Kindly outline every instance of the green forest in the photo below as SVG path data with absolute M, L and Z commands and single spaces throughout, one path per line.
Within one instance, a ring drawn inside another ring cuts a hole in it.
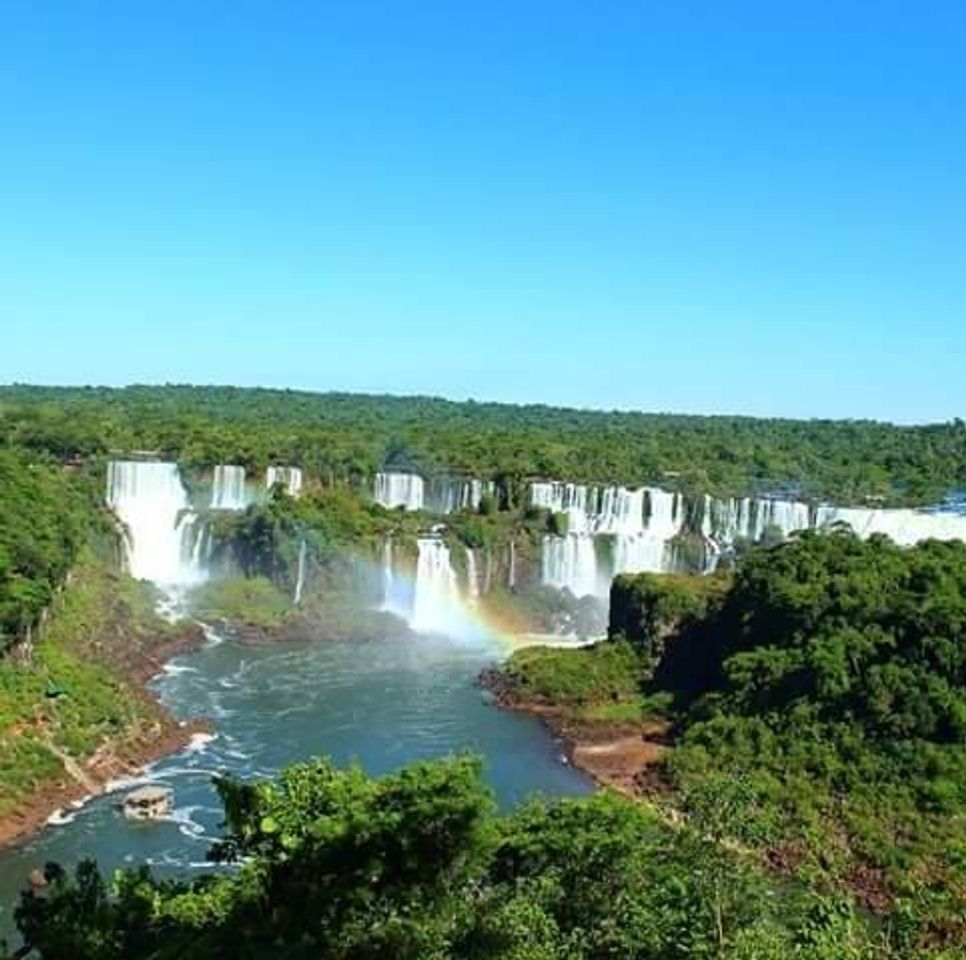
M 899 426 L 868 421 L 807 421 L 612 412 L 384 396 L 172 385 L 109 388 L 0 387 L 0 439 L 65 459 L 151 450 L 191 467 L 233 462 L 258 471 L 275 462 L 302 466 L 312 478 L 326 484 L 359 482 L 385 467 L 509 481 L 530 477 L 637 485 L 656 482 L 690 492 L 736 495 L 789 491 L 806 498 L 824 498 L 841 504 L 870 502 L 929 504 L 963 488 L 966 477 L 966 425 L 962 421 L 926 426 Z
M 507 672 L 519 695 L 541 703 L 562 705 L 572 718 L 663 719 L 669 724 L 668 748 L 640 788 L 642 797 L 664 809 L 675 810 L 694 792 L 720 781 L 741 792 L 751 832 L 733 839 L 747 845 L 772 873 L 813 890 L 837 891 L 862 907 L 870 936 L 883 935 L 879 956 L 962 957 L 966 942 L 966 544 L 933 542 L 902 550 L 880 536 L 863 542 L 847 531 L 797 534 L 789 543 L 748 551 L 733 572 L 710 578 L 649 574 L 617 577 L 612 588 L 611 639 L 585 651 L 526 650 L 512 657 Z
M 510 815 L 498 816 L 472 756 L 414 764 L 377 781 L 319 760 L 292 766 L 272 782 L 218 782 L 226 817 L 226 836 L 210 851 L 213 861 L 236 864 L 237 870 L 189 882 L 159 880 L 142 868 L 102 878 L 93 863 L 82 864 L 73 876 L 49 864 L 44 891 L 25 893 L 16 916 L 27 941 L 44 960 L 212 960 L 392 958 L 396 960 L 682 960 L 702 957 L 735 960 L 874 960 L 886 940 L 868 933 L 848 900 L 833 893 L 778 889 L 747 851 L 726 842 L 744 819 L 741 797 L 717 785 L 691 797 L 688 820 L 671 827 L 652 809 L 603 792 L 590 799 L 527 804 Z
M 48 455 L 8 448 L 0 450 L 0 651 L 35 625 L 50 605 L 76 560 L 81 549 L 95 533 L 103 533 L 107 526 L 102 483 L 77 470 L 66 470 Z

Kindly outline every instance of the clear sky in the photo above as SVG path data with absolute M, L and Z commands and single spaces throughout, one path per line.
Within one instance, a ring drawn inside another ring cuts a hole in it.
M 0 380 L 57 383 L 199 382 L 373 391 L 655 410 L 930 420 L 966 415 L 966 3 L 956 2 L 535 2 L 283 2 L 18 0 L 0 5 Z

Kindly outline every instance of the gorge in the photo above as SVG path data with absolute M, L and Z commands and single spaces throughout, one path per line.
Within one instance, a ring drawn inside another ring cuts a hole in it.
M 953 500 L 926 510 L 933 481 L 956 491 L 952 468 L 932 478 L 923 455 L 918 488 L 898 480 L 880 500 L 881 474 L 863 491 L 837 471 L 844 447 L 830 443 L 823 466 L 795 482 L 780 468 L 755 480 L 656 463 L 568 440 L 541 447 L 526 430 L 483 438 L 449 429 L 380 439 L 377 419 L 366 430 L 306 427 L 275 408 L 266 428 L 219 413 L 187 430 L 160 429 L 149 404 L 138 419 L 51 420 L 48 406 L 6 415 L 11 450 L 0 452 L 5 548 L 19 564 L 0 597 L 8 656 L 0 665 L 15 711 L 0 714 L 3 760 L 13 775 L 0 799 L 10 805 L 35 795 L 56 809 L 46 827 L 0 852 L 0 929 L 11 932 L 11 908 L 26 874 L 49 859 L 70 866 L 95 854 L 104 869 L 145 863 L 163 877 L 193 877 L 219 869 L 205 858 L 224 818 L 212 776 L 271 779 L 292 762 L 323 753 L 341 764 L 357 758 L 367 773 L 392 772 L 407 762 L 469 748 L 483 755 L 488 783 L 507 809 L 535 790 L 549 797 L 582 795 L 594 789 L 581 769 L 631 796 L 660 804 L 682 757 L 699 785 L 714 786 L 699 743 L 677 743 L 676 722 L 704 723 L 668 699 L 665 679 L 704 683 L 705 651 L 742 633 L 723 618 L 737 603 L 764 610 L 770 590 L 745 588 L 749 570 L 794 583 L 815 576 L 809 603 L 822 597 L 826 564 L 845 578 L 831 599 L 866 595 L 873 614 L 880 595 L 895 595 L 910 638 L 900 657 L 873 624 L 855 623 L 884 661 L 861 675 L 878 730 L 913 717 L 930 736 L 911 775 L 923 797 L 918 837 L 944 823 L 934 809 L 953 809 L 956 701 L 917 657 L 925 636 L 941 651 L 958 602 L 949 586 L 961 544 L 931 541 L 966 541 L 966 518 Z M 757 650 L 754 662 L 786 670 L 789 691 L 812 669 L 822 690 L 815 704 L 846 703 L 855 682 L 842 652 L 854 641 L 835 613 L 832 633 L 803 638 L 805 667 L 795 651 Z M 124 821 L 116 805 L 129 789 L 148 783 L 173 792 L 173 814 L 149 827 Z M 782 775 L 763 718 L 753 713 L 741 721 L 751 744 L 738 754 Z M 846 874 L 844 886 L 878 911 L 894 903 L 893 880 L 861 885 Z M 846 772 L 823 727 L 808 763 Z M 666 655 L 664 617 L 676 617 L 678 661 Z M 66 781 L 64 801 L 31 791 L 38 782 L 59 790 Z M 779 450 L 784 427 L 767 426 L 761 434 Z M 733 754 L 726 730 L 712 726 L 725 757 Z M 877 864 L 872 840 L 852 852 Z M 781 730 L 791 749 L 801 747 L 793 724 Z M 861 816 L 860 774 L 848 778 Z M 620 577 L 609 627 L 607 609 L 614 577 Z M 532 694 L 508 696 L 507 676 Z M 503 677 L 486 691 L 476 686 L 479 677 Z M 495 711 L 490 697 L 526 713 Z M 824 535 L 850 527 L 861 537 Z M 140 687 L 152 670 L 151 700 Z M 109 425 L 102 440 L 83 433 Z M 891 585 L 877 594 L 873 573 Z M 821 829 L 843 837 L 834 819 Z

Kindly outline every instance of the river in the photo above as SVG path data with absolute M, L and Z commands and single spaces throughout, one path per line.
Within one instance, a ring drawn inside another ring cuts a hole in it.
M 211 738 L 197 737 L 191 747 L 150 767 L 144 780 L 173 787 L 176 811 L 170 821 L 132 824 L 123 818 L 116 804 L 130 783 L 94 800 L 14 848 L 0 852 L 0 936 L 10 934 L 17 895 L 29 870 L 52 859 L 66 866 L 93 855 L 104 869 L 147 863 L 160 872 L 188 873 L 206 869 L 205 852 L 218 833 L 222 815 L 210 777 L 225 771 L 245 778 L 270 776 L 288 763 L 323 754 L 342 764 L 355 760 L 371 775 L 393 770 L 409 761 L 470 749 L 484 757 L 486 778 L 502 807 L 512 806 L 535 792 L 548 796 L 588 793 L 593 787 L 581 773 L 566 764 L 560 746 L 537 719 L 497 710 L 473 683 L 480 670 L 496 661 L 502 652 L 491 643 L 421 635 L 400 635 L 353 643 L 290 643 L 255 646 L 215 640 L 199 651 L 171 662 L 154 684 L 164 704 L 178 718 L 206 717 L 214 724 Z

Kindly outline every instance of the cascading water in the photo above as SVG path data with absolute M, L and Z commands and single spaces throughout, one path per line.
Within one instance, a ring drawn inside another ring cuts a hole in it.
M 684 518 L 680 496 L 657 488 L 650 487 L 638 492 L 646 499 L 646 519 L 640 531 L 618 532 L 615 544 L 614 573 L 665 572 L 671 568 L 670 542 L 682 531 Z
M 210 506 L 212 509 L 237 511 L 245 508 L 249 502 L 246 486 L 246 476 L 244 467 L 233 465 L 219 465 L 214 468 L 212 495 Z
M 383 543 L 382 554 L 382 584 L 383 590 L 382 609 L 387 610 L 391 609 L 392 603 L 394 578 L 392 540 L 387 537 Z
M 589 493 L 587 486 L 557 482 L 533 482 L 530 488 L 530 499 L 533 506 L 550 510 L 555 513 L 566 514 L 568 519 L 568 531 L 573 534 L 586 534 L 591 532 L 588 514 Z
M 381 472 L 376 474 L 375 491 L 374 495 L 376 502 L 388 509 L 393 509 L 401 507 L 409 511 L 423 510 L 425 499 L 425 483 L 422 477 L 416 474 L 392 472 Z
M 297 576 L 293 598 L 293 603 L 298 606 L 301 602 L 304 587 L 307 561 L 307 545 L 304 539 L 300 543 L 297 567 Z
M 412 586 L 408 577 L 399 575 L 395 566 L 394 548 L 392 539 L 388 537 L 383 541 L 381 565 L 382 597 L 381 609 L 408 621 L 411 617 L 412 611 Z
M 290 496 L 295 497 L 299 496 L 303 485 L 303 476 L 301 468 L 295 467 L 273 465 L 268 467 L 266 473 L 266 489 L 270 490 L 277 484 L 282 484 Z
M 429 633 L 441 633 L 458 636 L 465 631 L 465 618 L 460 610 L 457 578 L 452 566 L 448 546 L 438 537 L 422 537 L 417 540 L 418 559 L 411 625 L 414 630 Z
M 885 534 L 898 544 L 909 546 L 927 539 L 950 540 L 966 540 L 966 516 L 953 512 L 931 512 L 908 509 L 881 509 L 843 508 L 824 506 L 817 509 L 816 524 L 821 527 L 827 527 L 837 523 L 844 523 L 851 527 L 858 536 L 867 537 L 876 534 Z
M 194 522 L 194 516 L 189 509 L 188 498 L 175 463 L 163 462 L 114 461 L 108 465 L 107 502 L 127 529 L 127 564 L 129 571 L 134 578 L 150 580 L 165 588 L 191 585 L 204 579 L 203 567 L 195 561 L 193 554 L 193 540 L 187 535 Z
M 543 541 L 542 578 L 545 584 L 568 589 L 579 597 L 590 594 L 606 596 L 612 575 L 621 572 L 663 571 L 669 568 L 669 543 L 683 527 L 683 513 L 679 496 L 656 488 L 631 489 L 618 486 L 596 487 L 550 482 L 539 482 L 531 485 L 531 504 L 567 515 L 569 531 L 565 537 L 546 536 Z M 613 549 L 607 561 L 602 563 L 597 546 L 598 538 L 607 536 L 613 540 Z
M 435 513 L 446 514 L 462 510 L 477 511 L 485 494 L 494 495 L 496 486 L 491 482 L 484 482 L 477 479 L 467 478 L 435 477 L 430 481 L 424 507 Z
M 598 577 L 596 550 L 593 536 L 582 533 L 573 533 L 562 537 L 545 535 L 542 546 L 542 583 L 561 589 L 568 589 L 577 597 L 601 593 L 601 584 Z
M 545 536 L 543 543 L 542 576 L 544 584 L 568 589 L 578 595 L 589 593 L 606 594 L 612 575 L 622 572 L 667 572 L 676 568 L 675 542 L 688 526 L 682 496 L 657 488 L 592 487 L 558 482 L 533 482 L 530 489 L 531 504 L 568 516 L 568 534 L 564 537 Z M 704 573 L 713 572 L 722 554 L 731 549 L 739 538 L 758 543 L 771 530 L 784 539 L 797 531 L 845 522 L 862 538 L 882 532 L 901 545 L 911 545 L 928 538 L 966 540 L 966 516 L 952 511 L 931 511 L 821 507 L 815 508 L 804 502 L 780 497 L 716 499 L 706 495 L 694 514 L 690 529 L 705 541 Z M 593 548 L 604 536 L 612 538 L 613 548 L 609 562 L 602 562 L 600 550 Z

